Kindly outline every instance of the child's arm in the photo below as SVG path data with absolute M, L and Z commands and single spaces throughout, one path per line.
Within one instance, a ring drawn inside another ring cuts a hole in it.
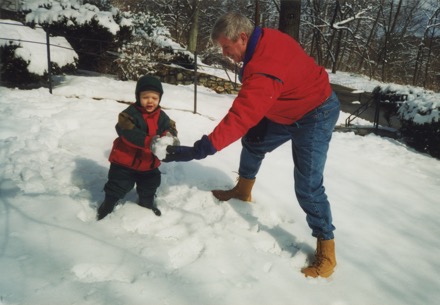
M 176 127 L 176 123 L 174 120 L 168 119 L 167 123 L 167 127 L 164 131 L 160 133 L 160 135 L 154 137 L 153 142 L 156 141 L 156 142 L 160 139 L 158 138 L 167 137 L 173 140 L 164 140 L 161 141 L 170 142 L 170 141 L 174 144 L 172 145 L 178 145 L 181 143 L 180 142 L 177 136 L 178 132 Z
M 177 137 L 178 135 L 177 127 L 176 126 L 176 122 L 174 120 L 170 119 L 169 126 L 167 131 L 171 133 L 174 137 Z
M 134 120 L 132 116 L 125 112 L 121 112 L 118 117 L 118 122 L 115 128 L 122 141 L 128 145 L 137 148 L 145 149 L 146 148 L 150 148 L 151 143 L 153 136 L 149 136 L 146 132 L 142 130 L 135 125 Z

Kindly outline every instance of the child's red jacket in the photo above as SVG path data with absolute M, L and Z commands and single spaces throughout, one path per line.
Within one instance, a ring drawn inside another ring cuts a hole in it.
M 165 112 L 163 112 L 159 106 L 153 113 L 148 113 L 141 107 L 135 104 L 133 104 L 119 114 L 117 126 L 115 127 L 119 137 L 114 140 L 112 149 L 109 158 L 110 162 L 139 171 L 148 171 L 157 168 L 160 164 L 160 160 L 152 153 L 150 148 L 153 137 L 157 135 L 163 136 L 169 131 L 173 136 L 177 136 L 177 131 L 175 127 L 175 122 L 171 120 Z

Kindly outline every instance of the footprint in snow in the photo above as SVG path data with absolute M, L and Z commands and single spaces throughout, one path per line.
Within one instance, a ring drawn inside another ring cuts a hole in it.
M 134 277 L 132 273 L 126 270 L 119 265 L 115 264 L 98 264 L 84 263 L 76 265 L 70 270 L 75 274 L 79 281 L 87 283 L 100 282 L 111 281 L 115 281 L 127 283 L 131 283 L 134 281 Z
M 179 245 L 167 252 L 169 256 L 171 265 L 173 268 L 178 269 L 190 264 L 197 260 L 203 252 L 205 248 L 204 244 L 197 239 L 193 238 L 194 239 L 183 240 Z

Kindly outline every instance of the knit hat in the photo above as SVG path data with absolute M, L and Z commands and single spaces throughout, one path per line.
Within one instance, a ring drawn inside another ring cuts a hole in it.
M 138 79 L 136 87 L 135 96 L 136 94 L 136 103 L 140 105 L 140 98 L 139 96 L 140 92 L 147 91 L 154 91 L 159 93 L 160 97 L 161 98 L 163 94 L 163 90 L 162 85 L 160 80 L 155 77 L 149 75 L 145 75 Z

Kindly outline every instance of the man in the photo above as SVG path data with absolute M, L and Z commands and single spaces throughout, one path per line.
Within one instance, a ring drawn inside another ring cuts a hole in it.
M 307 277 L 327 277 L 332 274 L 336 265 L 334 238 L 331 210 L 323 184 L 323 173 L 330 140 L 340 111 L 338 99 L 331 89 L 325 69 L 317 65 L 293 38 L 276 30 L 254 27 L 249 19 L 238 13 L 230 12 L 219 18 L 212 29 L 211 40 L 221 46 L 224 55 L 229 57 L 238 63 L 243 62 L 240 76 L 242 87 L 227 114 L 209 136 L 205 135 L 191 147 L 183 146 L 168 146 L 166 161 L 187 161 L 195 159 L 202 159 L 219 151 L 242 137 L 242 148 L 237 186 L 230 190 L 213 190 L 213 195 L 222 202 L 234 198 L 246 201 L 251 201 L 251 192 L 255 179 L 265 155 L 290 140 L 294 165 L 295 193 L 301 208 L 305 211 L 308 224 L 312 230 L 312 235 L 317 238 L 317 246 L 314 263 L 301 270 Z

